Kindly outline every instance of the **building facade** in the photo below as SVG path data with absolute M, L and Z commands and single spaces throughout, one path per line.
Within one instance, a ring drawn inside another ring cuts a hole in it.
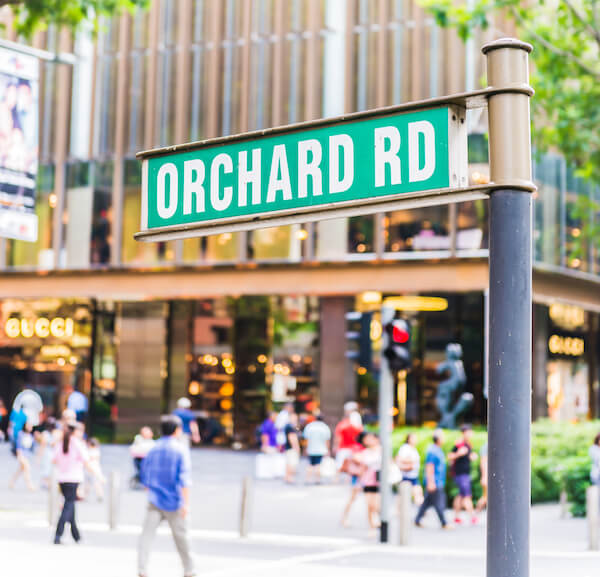
M 191 397 L 207 437 L 217 442 L 248 441 L 267 408 L 293 397 L 302 408 L 318 406 L 333 420 L 346 399 L 355 398 L 372 407 L 377 375 L 377 309 L 385 296 L 423 296 L 404 311 L 414 325 L 413 368 L 396 393 L 399 419 L 415 423 L 436 421 L 435 393 L 442 376 L 435 371 L 449 342 L 462 343 L 469 390 L 475 396 L 470 419 L 485 421 L 488 203 L 479 201 L 164 243 L 142 244 L 132 239 L 139 226 L 141 174 L 135 155 L 140 150 L 336 115 L 473 89 L 484 75 L 484 60 L 478 49 L 494 32 L 462 44 L 453 32 L 440 29 L 415 1 L 401 0 L 153 0 L 148 11 L 124 15 L 101 24 L 98 35 L 51 28 L 34 36 L 33 46 L 55 52 L 74 52 L 76 65 L 40 63 L 40 127 L 37 202 L 40 235 L 36 244 L 0 238 L 0 394 L 7 404 L 23 385 L 31 384 L 43 393 L 49 412 L 60 410 L 68 387 L 76 385 L 90 395 L 93 433 L 121 439 L 144 423 L 154 423 L 182 394 Z M 559 419 L 587 418 L 598 414 L 598 356 L 600 250 L 585 234 L 585 223 L 599 217 L 589 200 L 600 200 L 600 191 L 577 179 L 559 156 L 547 155 L 535 162 L 535 192 L 534 349 L 534 414 Z M 372 366 L 366 367 L 348 359 L 347 312 L 372 311 Z M 479 183 L 487 180 L 486 117 L 476 110 L 468 116 L 470 179 Z M 11 41 L 10 12 L 6 11 L 4 35 Z M 431 296 L 444 303 L 437 311 L 426 305 Z

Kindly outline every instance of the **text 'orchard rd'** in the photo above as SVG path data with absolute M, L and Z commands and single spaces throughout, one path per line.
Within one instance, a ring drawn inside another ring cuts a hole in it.
M 178 225 L 206 223 L 296 210 L 300 212 L 315 207 L 407 193 L 446 188 L 457 185 L 450 144 L 451 124 L 456 118 L 451 108 L 446 107 L 344 122 L 315 128 L 297 129 L 266 136 L 256 133 L 253 139 L 247 137 L 187 146 L 184 151 L 170 150 L 142 153 L 143 167 L 143 195 L 142 230 Z

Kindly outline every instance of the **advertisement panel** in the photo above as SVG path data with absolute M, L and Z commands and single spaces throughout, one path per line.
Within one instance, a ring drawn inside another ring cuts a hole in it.
M 25 240 L 33 242 L 37 241 L 37 217 L 35 213 L 35 190 L 38 162 L 38 81 L 39 67 L 38 60 L 34 57 L 6 49 L 0 49 L 0 236 Z

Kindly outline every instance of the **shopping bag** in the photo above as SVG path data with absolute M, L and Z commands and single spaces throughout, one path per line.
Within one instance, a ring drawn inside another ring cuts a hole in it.
M 337 469 L 335 462 L 333 458 L 327 456 L 322 459 L 320 467 L 320 473 L 322 478 L 329 479 L 335 477 Z

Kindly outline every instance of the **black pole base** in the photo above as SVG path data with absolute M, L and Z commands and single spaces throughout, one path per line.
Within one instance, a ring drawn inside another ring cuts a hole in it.
M 381 522 L 380 531 L 380 542 L 383 543 L 388 543 L 389 536 L 388 533 L 388 523 L 387 521 L 383 521 Z

